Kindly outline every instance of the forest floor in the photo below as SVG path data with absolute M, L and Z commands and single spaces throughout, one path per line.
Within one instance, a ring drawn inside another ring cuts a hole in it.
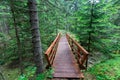
M 17 80 L 17 79 L 19 76 L 19 69 L 17 68 L 11 69 L 7 67 L 9 66 L 4 65 L 2 67 L 1 65 L 1 69 L 0 67 L 3 77 L 4 75 L 5 80 Z
M 105 60 L 98 63 L 95 63 L 92 67 L 91 64 L 87 71 L 84 72 L 85 79 L 83 80 L 120 80 L 120 64 L 119 60 L 120 62 L 120 57 L 114 57 L 111 59 Z M 6 79 L 7 80 L 20 80 L 18 79 L 19 75 L 19 69 L 18 68 L 10 69 L 9 69 L 6 65 L 2 66 L 1 70 L 4 72 L 2 72 L 4 76 Z M 24 79 L 19 79 L 22 80 Z M 63 78 L 62 80 L 64 80 Z
M 89 68 L 87 72 L 85 72 L 85 80 L 120 80 L 120 64 L 119 60 L 120 62 L 120 57 L 117 57 L 107 60 L 101 62 L 94 65 L 90 68 Z

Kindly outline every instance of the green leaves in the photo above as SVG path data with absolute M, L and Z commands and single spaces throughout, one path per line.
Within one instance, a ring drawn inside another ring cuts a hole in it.
M 120 65 L 119 60 L 120 62 L 120 57 L 117 57 L 119 58 L 115 58 L 110 60 L 105 61 L 105 62 L 94 65 L 93 67 L 88 70 L 88 72 L 94 75 L 95 75 L 96 79 L 97 80 L 119 80 L 120 76 Z
M 21 75 L 18 79 L 19 80 L 28 80 L 25 75 Z
M 86 47 L 88 46 L 89 42 L 88 44 L 89 40 L 88 42 L 89 37 L 91 38 L 90 41 L 90 45 L 92 50 L 96 50 L 101 51 L 104 53 L 108 52 L 109 54 L 110 50 L 114 50 L 114 48 L 113 47 L 109 47 L 110 45 L 108 44 L 111 44 L 116 45 L 112 42 L 113 41 L 117 38 L 117 36 L 115 37 L 115 35 L 117 35 L 119 34 L 119 32 L 115 32 L 113 31 L 118 29 L 115 29 L 115 25 L 111 23 L 111 17 L 118 12 L 118 6 L 113 6 L 114 2 L 115 2 L 117 1 L 108 0 L 110 1 L 102 0 L 101 0 L 97 3 L 93 3 L 85 1 L 80 1 L 78 2 L 82 4 L 78 4 L 79 6 L 78 10 L 74 13 L 73 18 L 70 19 L 73 21 L 69 22 L 72 24 L 71 28 L 73 29 L 72 33 L 73 32 L 76 33 L 79 38 L 80 41 L 83 46 Z M 103 39 L 107 39 L 105 41 L 105 43 Z M 101 45 L 105 45 L 103 50 L 103 46 Z M 119 28 L 117 25 L 116 28 Z M 110 40 L 110 39 L 114 39 L 111 41 Z M 114 35 L 111 34 L 113 32 Z M 73 25 L 75 27 L 72 27 Z M 74 31 L 74 28 L 76 30 Z M 114 36 L 114 38 L 112 38 L 113 36 Z M 87 44 L 87 45 L 83 45 L 85 44 Z M 119 46 L 118 44 L 117 48 Z

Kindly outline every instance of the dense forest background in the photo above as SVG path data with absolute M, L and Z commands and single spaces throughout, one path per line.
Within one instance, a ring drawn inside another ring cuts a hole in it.
M 0 80 L 26 80 L 30 79 L 35 80 L 36 63 L 34 62 L 33 51 L 33 39 L 31 23 L 32 23 L 32 19 L 30 15 L 35 12 L 39 16 L 33 21 L 37 21 L 39 24 L 40 37 L 41 49 L 43 60 L 43 68 L 44 70 L 47 63 L 46 64 L 46 59 L 44 58 L 44 54 L 47 49 L 55 38 L 58 33 L 60 32 L 63 34 L 68 33 L 72 36 L 90 53 L 88 65 L 89 65 L 88 71 L 85 72 L 86 78 L 86 80 L 90 79 L 93 80 L 93 79 L 100 80 L 120 80 L 120 62 L 119 64 L 120 58 L 120 0 L 35 0 L 0 0 Z M 50 75 L 52 71 L 53 70 L 49 70 L 39 75 L 36 79 L 41 80 L 46 79 L 47 75 L 51 77 Z M 36 11 L 35 8 L 31 9 L 31 5 L 32 6 L 30 1 L 35 1 L 34 6 L 36 6 Z

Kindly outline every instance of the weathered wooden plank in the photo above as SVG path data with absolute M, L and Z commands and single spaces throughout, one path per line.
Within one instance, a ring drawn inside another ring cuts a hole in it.
M 79 65 L 81 69 L 87 69 L 87 65 L 88 55 L 89 53 L 77 42 L 67 34 L 66 35 L 67 39 L 70 45 L 71 49 L 74 54 L 75 58 L 76 58 Z
M 83 74 L 80 72 L 79 66 L 78 66 L 73 54 L 72 53 L 71 51 L 68 43 L 66 37 L 62 37 L 59 42 L 58 47 L 55 58 L 53 64 L 54 72 L 53 77 L 56 78 L 84 78 Z
M 60 37 L 61 34 L 59 32 L 56 38 L 47 50 L 46 49 L 45 56 L 47 60 L 48 64 L 46 67 L 47 68 L 51 67 L 53 63 L 55 56 L 58 45 Z

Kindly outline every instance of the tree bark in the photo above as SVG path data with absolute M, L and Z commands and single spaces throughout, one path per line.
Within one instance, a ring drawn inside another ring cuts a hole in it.
M 22 59 L 21 47 L 20 36 L 19 38 L 18 28 L 16 23 L 18 23 L 16 21 L 15 14 L 13 1 L 10 1 L 10 3 L 11 11 L 13 20 L 14 24 L 13 22 L 14 26 L 15 32 L 17 44 L 18 49 L 17 50 L 18 55 L 19 59 L 20 67 L 19 65 L 20 69 L 20 73 L 22 76 L 23 72 Z
M 58 33 L 58 26 L 57 28 L 58 24 L 58 18 L 56 18 L 56 37 Z
M 94 0 L 93 1 L 93 3 L 91 3 L 91 9 L 90 22 L 90 26 L 89 27 L 90 31 L 88 33 L 89 37 L 88 38 L 88 51 L 91 52 L 90 47 L 91 49 L 91 36 L 92 30 L 93 18 L 93 12 Z
M 31 30 L 32 34 L 33 49 L 33 53 L 35 62 L 37 68 L 36 73 L 37 75 L 43 72 L 43 64 L 42 49 L 40 36 L 39 25 L 38 17 L 37 6 L 36 0 L 28 0 L 28 4 L 30 17 Z

